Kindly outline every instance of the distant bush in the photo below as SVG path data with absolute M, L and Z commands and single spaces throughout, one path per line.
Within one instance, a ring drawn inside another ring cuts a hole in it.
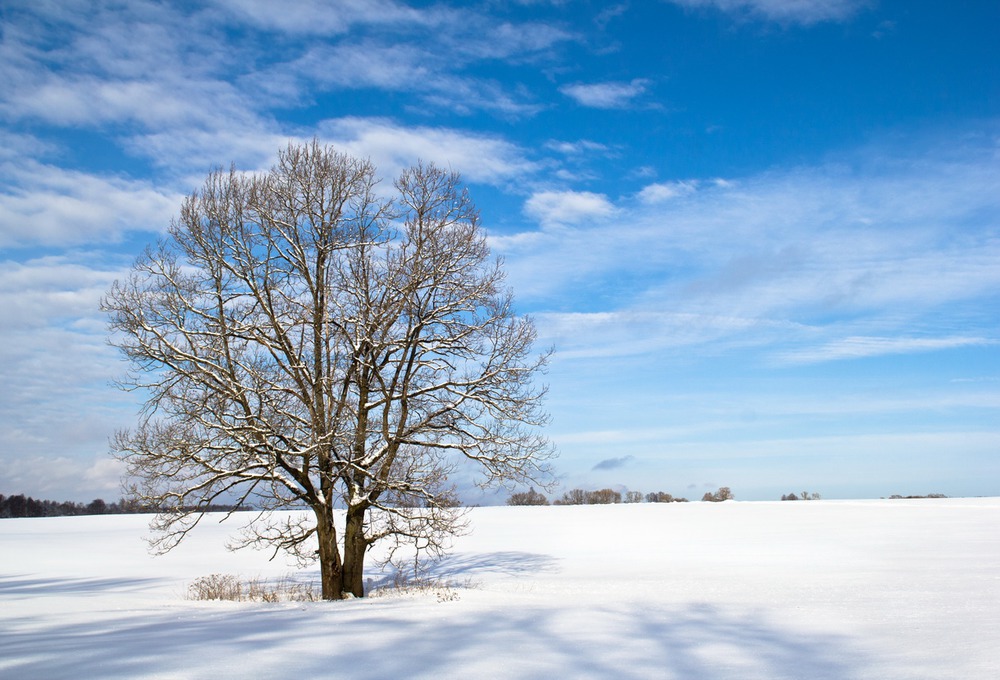
M 583 505 L 606 504 L 617 504 L 622 502 L 622 496 L 620 492 L 608 488 L 595 491 L 588 491 L 580 489 L 573 489 L 565 493 L 562 498 L 554 501 L 554 505 Z
M 641 503 L 643 500 L 643 496 L 641 492 L 637 491 L 628 491 L 624 497 L 624 502 L 629 504 L 636 503 Z
M 781 500 L 784 501 L 807 500 L 821 500 L 821 495 L 816 492 L 811 493 L 803 490 L 800 495 L 796 495 L 794 492 L 786 495 L 782 495 Z
M 715 502 L 720 502 L 734 499 L 734 496 L 729 487 L 720 487 L 715 493 L 707 492 L 703 496 L 702 501 Z
M 651 503 L 661 503 L 684 502 L 688 502 L 688 499 L 680 497 L 674 497 L 668 493 L 660 491 L 661 492 L 652 492 L 646 495 L 646 502 Z
M 545 506 L 549 505 L 548 499 L 542 494 L 531 488 L 526 492 L 512 493 L 505 503 L 509 506 Z
M 899 495 L 892 495 L 888 498 L 893 499 L 938 499 L 949 498 L 945 494 L 933 493 L 934 494 L 922 495 L 909 495 L 905 496 Z
M 587 504 L 618 504 L 622 502 L 622 494 L 612 489 L 607 488 L 587 493 Z

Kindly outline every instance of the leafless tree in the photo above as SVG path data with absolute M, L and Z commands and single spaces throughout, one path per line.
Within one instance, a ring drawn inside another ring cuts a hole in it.
M 520 492 L 512 493 L 508 498 L 506 502 L 507 506 L 548 506 L 549 502 L 545 495 L 538 492 L 532 487 L 526 492 Z
M 715 502 L 721 502 L 734 499 L 734 495 L 729 487 L 720 487 L 715 493 L 707 492 L 703 496 L 702 501 Z
M 585 505 L 608 504 L 617 504 L 622 502 L 622 493 L 609 488 L 593 491 L 578 489 L 572 489 L 564 493 L 561 499 L 554 501 L 554 505 Z
M 162 509 L 154 523 L 156 549 L 169 551 L 199 522 L 202 508 L 219 498 L 265 508 L 240 544 L 268 544 L 320 562 L 323 599 L 363 595 L 363 565 L 368 548 L 383 539 L 437 553 L 464 523 L 448 479 L 455 466 L 471 460 L 482 484 L 546 483 L 552 447 L 538 429 L 548 420 L 540 404 L 545 389 L 536 382 L 548 357 L 532 353 L 536 333 L 531 319 L 515 315 L 500 261 L 491 257 L 476 208 L 455 173 L 420 164 L 400 174 L 392 199 L 380 197 L 373 164 L 313 143 L 285 148 L 270 172 L 254 174 L 217 170 L 186 200 L 167 237 L 138 257 L 128 278 L 114 283 L 101 304 L 110 317 L 111 339 L 131 366 L 119 385 L 146 399 L 137 425 L 114 436 L 112 451 L 127 464 L 131 496 Z M 306 505 L 314 517 L 272 511 Z

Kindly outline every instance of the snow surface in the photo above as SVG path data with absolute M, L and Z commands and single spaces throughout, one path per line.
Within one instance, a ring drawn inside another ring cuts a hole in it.
M 466 584 L 454 590 L 459 599 L 442 601 L 432 593 L 328 603 L 245 603 L 192 601 L 184 598 L 190 581 L 212 573 L 316 579 L 315 569 L 297 571 L 291 563 L 254 551 L 226 552 L 224 545 L 242 515 L 223 523 L 206 522 L 172 554 L 150 557 L 143 541 L 148 517 L 126 516 L 0 520 L 0 678 L 742 678 L 931 678 L 996 679 L 1000 671 L 1000 499 L 977 499 L 651 504 L 603 506 L 480 508 L 471 511 L 472 533 L 457 540 L 451 555 L 433 568 L 437 577 Z

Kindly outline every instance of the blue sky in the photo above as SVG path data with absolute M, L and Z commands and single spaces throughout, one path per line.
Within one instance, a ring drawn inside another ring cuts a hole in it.
M 563 488 L 611 486 L 694 497 L 728 484 L 739 499 L 771 499 L 803 489 L 843 498 L 938 492 L 953 495 L 1000 495 L 1000 74 L 1000 3 L 875 0 L 637 0 L 617 4 L 571 0 L 448 2 L 220 0 L 192 3 L 6 0 L 0 11 L 0 492 L 60 499 L 117 498 L 119 467 L 106 453 L 109 433 L 133 422 L 137 400 L 108 386 L 123 367 L 107 342 L 98 299 L 145 245 L 163 232 L 183 199 L 215 165 L 264 170 L 289 140 L 318 139 L 375 161 L 386 179 L 421 158 L 460 170 L 481 210 L 494 250 L 504 257 L 520 311 L 535 316 L 544 346 L 554 346 L 548 403 Z

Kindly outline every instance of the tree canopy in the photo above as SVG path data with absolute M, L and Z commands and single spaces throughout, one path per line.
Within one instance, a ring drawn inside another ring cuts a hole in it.
M 516 315 L 500 261 L 491 256 L 476 208 L 456 173 L 421 163 L 405 171 L 383 192 L 372 163 L 315 143 L 287 146 L 270 172 L 255 174 L 217 170 L 185 201 L 166 238 L 145 250 L 126 279 L 115 282 L 103 300 L 115 344 L 131 367 L 119 384 L 146 399 L 137 425 L 114 436 L 113 452 L 127 463 L 132 496 L 166 510 L 156 522 L 158 549 L 169 550 L 199 521 L 199 508 L 221 499 L 275 510 L 308 505 L 312 518 L 269 514 L 253 525 L 244 543 L 268 543 L 320 563 L 324 599 L 363 595 L 363 560 L 369 547 L 383 539 L 435 552 L 463 525 L 448 478 L 462 462 L 473 464 L 480 484 L 546 483 L 552 448 L 540 429 L 548 420 L 541 404 L 545 389 L 538 381 L 548 356 L 534 354 L 535 328 L 530 318 Z M 345 510 L 339 532 L 337 508 Z

